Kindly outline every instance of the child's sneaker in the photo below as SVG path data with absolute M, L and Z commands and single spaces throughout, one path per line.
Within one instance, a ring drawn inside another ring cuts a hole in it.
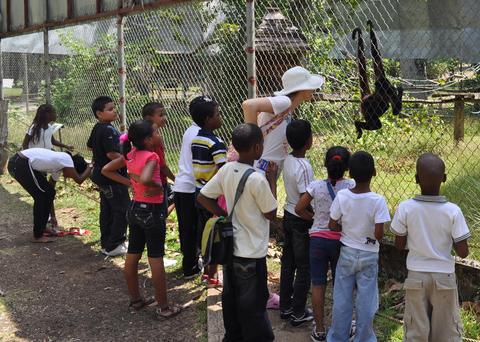
M 311 322 L 314 318 L 312 311 L 309 309 L 305 309 L 304 314 L 299 317 L 296 316 L 292 313 L 290 322 L 292 326 L 298 326 L 306 322 Z
M 316 327 L 316 325 L 314 325 L 313 328 L 311 335 L 311 340 L 315 342 L 319 342 L 326 341 L 326 332 L 317 332 Z
M 293 313 L 293 308 L 289 307 L 291 308 L 289 308 L 285 310 L 280 310 L 280 318 L 283 320 L 290 319 Z
M 117 256 L 124 255 L 126 254 L 128 249 L 128 245 L 124 242 L 119 245 L 114 249 L 108 252 L 106 250 L 105 254 L 108 256 L 112 257 Z

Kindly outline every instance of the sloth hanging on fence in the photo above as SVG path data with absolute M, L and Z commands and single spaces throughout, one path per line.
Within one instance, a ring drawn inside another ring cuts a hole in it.
M 373 63 L 375 78 L 375 89 L 373 93 L 370 92 L 366 66 L 366 62 L 364 50 L 364 44 L 361 29 L 357 27 L 352 31 L 352 37 L 354 41 L 358 35 L 358 67 L 361 98 L 361 102 L 360 109 L 365 122 L 355 121 L 355 125 L 357 133 L 357 139 L 361 138 L 363 133 L 362 130 L 376 130 L 381 129 L 382 125 L 380 118 L 388 109 L 391 103 L 393 115 L 397 115 L 401 112 L 403 90 L 401 87 L 395 88 L 387 79 L 384 71 L 383 64 L 378 47 L 378 43 L 373 28 L 373 24 L 371 20 L 367 20 L 367 25 L 370 31 L 371 47 L 371 54 L 373 58 Z

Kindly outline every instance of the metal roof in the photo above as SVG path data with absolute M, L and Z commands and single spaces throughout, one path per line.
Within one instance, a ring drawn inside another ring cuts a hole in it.
M 122 14 L 130 14 L 169 5 L 185 2 L 187 0 L 22 0 L 0 0 L 0 38 L 33 32 L 40 31 L 47 28 L 55 28 L 87 22 L 115 16 Z
M 406 59 L 423 59 L 456 58 L 462 61 L 475 63 L 480 62 L 480 23 L 478 19 L 480 15 L 480 0 L 430 0 L 426 1 L 410 0 L 364 0 L 353 12 L 349 12 L 337 2 L 333 2 L 331 10 L 335 12 L 335 17 L 345 19 L 341 21 L 342 29 L 334 33 L 336 45 L 330 55 L 331 58 L 349 58 L 356 55 L 356 42 L 351 39 L 351 30 L 357 26 L 363 28 L 365 41 L 367 45 L 366 54 L 370 55 L 369 38 L 366 29 L 366 22 L 368 18 L 374 22 L 383 58 Z

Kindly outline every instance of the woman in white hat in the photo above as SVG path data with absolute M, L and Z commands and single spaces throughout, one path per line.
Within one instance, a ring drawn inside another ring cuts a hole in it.
M 275 96 L 271 97 L 258 98 L 245 100 L 242 105 L 245 122 L 257 124 L 262 130 L 264 137 L 264 149 L 261 159 L 257 161 L 255 166 L 259 169 L 266 171 L 270 163 L 270 168 L 274 173 L 277 168 L 277 179 L 283 168 L 284 161 L 288 154 L 288 144 L 286 136 L 286 132 L 287 126 L 290 120 L 291 113 L 304 102 L 310 101 L 315 90 L 321 88 L 325 80 L 322 76 L 312 74 L 303 67 L 297 66 L 286 71 L 282 77 L 283 90 L 275 92 Z M 279 309 L 279 295 L 271 293 L 267 302 L 267 309 Z
M 245 100 L 242 105 L 245 122 L 257 124 L 261 128 L 264 135 L 264 149 L 261 160 L 257 161 L 256 167 L 265 171 L 270 162 L 276 163 L 278 168 L 277 178 L 283 167 L 284 160 L 288 154 L 288 143 L 286 139 L 286 128 L 290 119 L 291 113 L 304 102 L 311 100 L 314 91 L 321 88 L 325 80 L 323 76 L 311 74 L 308 70 L 300 66 L 296 66 L 286 71 L 282 77 L 283 90 L 275 92 L 275 96 L 271 97 L 258 98 Z

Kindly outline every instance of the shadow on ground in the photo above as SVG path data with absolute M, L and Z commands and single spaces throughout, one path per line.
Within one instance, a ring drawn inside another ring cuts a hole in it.
M 0 178 L 0 289 L 4 294 L 0 299 L 0 341 L 176 341 L 195 340 L 205 334 L 201 326 L 197 324 L 198 309 L 206 304 L 202 302 L 196 302 L 178 316 L 169 320 L 159 321 L 154 319 L 153 310 L 149 309 L 133 314 L 128 311 L 128 298 L 121 268 L 110 260 L 107 260 L 82 242 L 82 238 L 71 237 L 57 238 L 56 242 L 48 244 L 31 244 L 32 207 L 24 200 L 28 199 L 26 192 L 13 193 L 5 188 L 5 182 L 13 182 L 4 176 Z M 186 285 L 178 274 L 171 272 L 168 276 L 169 297 L 179 303 L 184 303 L 201 295 L 202 289 L 194 284 Z M 145 276 L 146 266 L 142 271 L 141 284 L 146 283 L 145 293 L 153 294 L 150 279 Z

